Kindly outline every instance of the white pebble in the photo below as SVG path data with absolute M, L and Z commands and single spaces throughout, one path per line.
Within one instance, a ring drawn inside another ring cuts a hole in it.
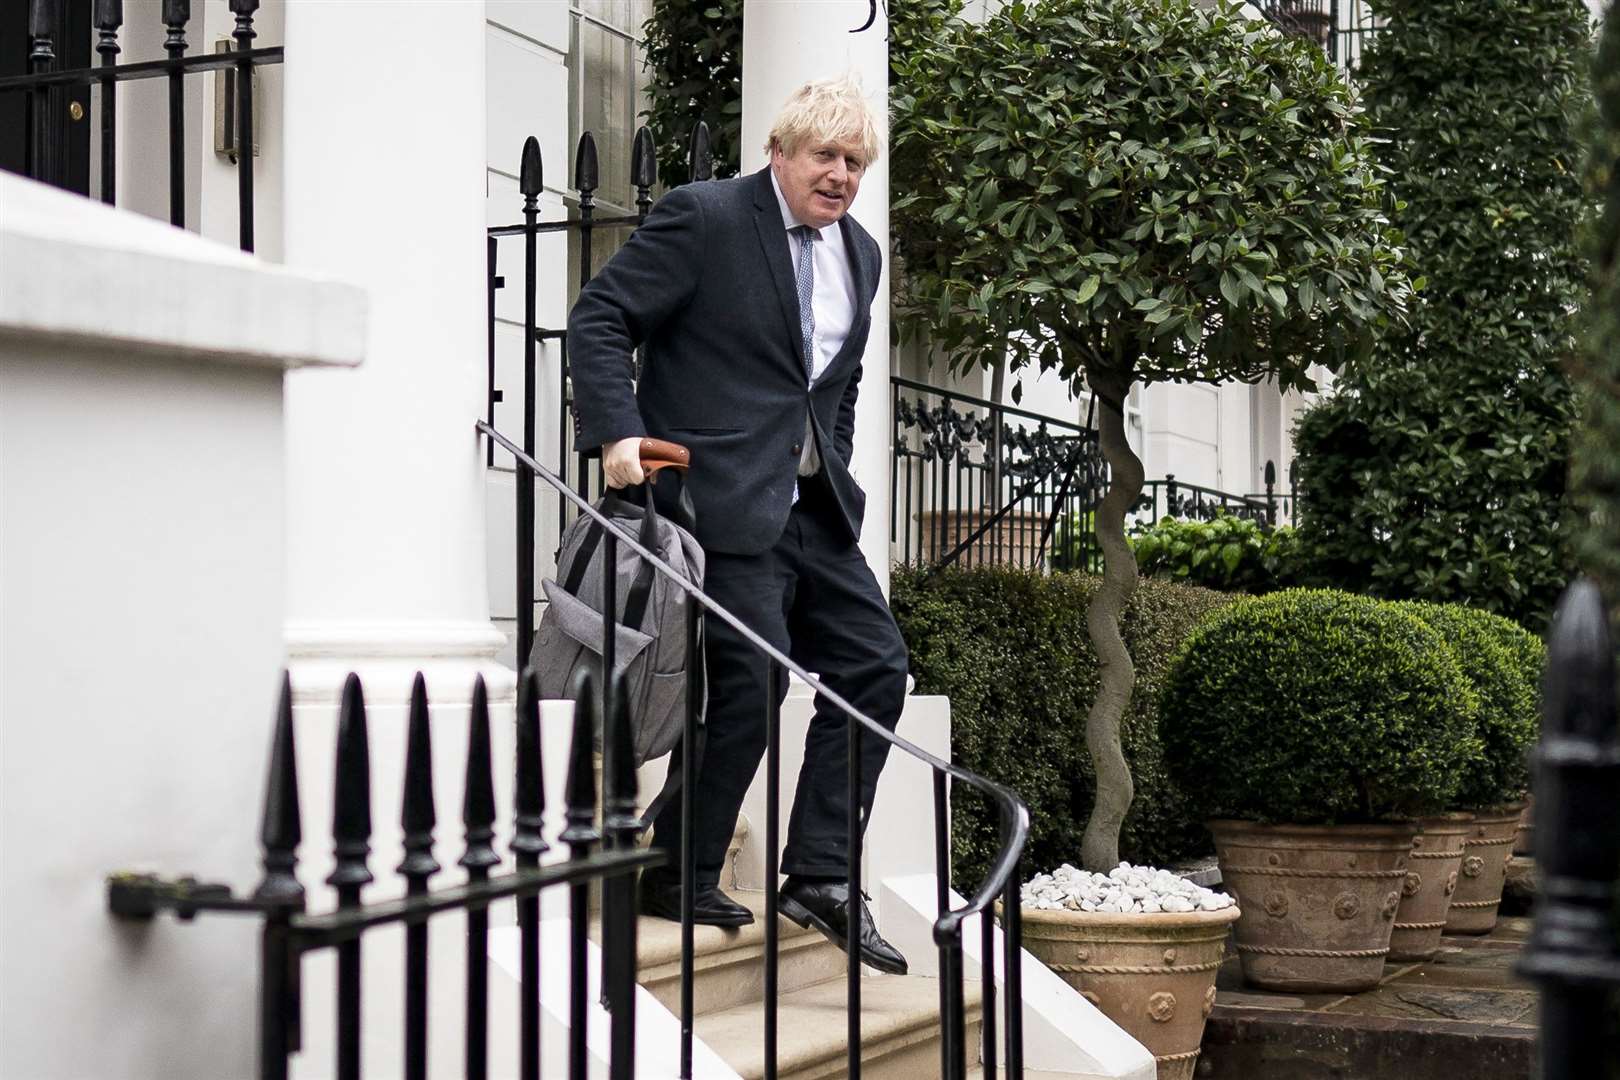
M 1170 871 L 1123 862 L 1103 874 L 1089 873 L 1066 863 L 1050 873 L 1037 873 L 1022 886 L 1021 894 L 1024 904 L 1041 910 L 1061 909 L 1112 913 L 1218 911 L 1234 905 L 1230 896 L 1200 887 Z

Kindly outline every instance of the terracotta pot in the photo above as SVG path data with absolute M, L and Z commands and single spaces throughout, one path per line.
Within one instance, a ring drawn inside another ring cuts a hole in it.
M 1402 961 L 1429 960 L 1438 951 L 1452 897 L 1456 890 L 1463 856 L 1463 842 L 1472 825 L 1472 815 L 1459 813 L 1420 820 L 1418 834 L 1414 837 L 1409 865 L 1391 939 L 1389 959 Z
M 1242 913 L 1234 932 L 1246 982 L 1258 987 L 1295 992 L 1351 992 L 1374 988 L 1381 977 L 1408 864 L 1416 823 L 1336 826 L 1262 825 L 1245 821 L 1217 820 L 1206 823 L 1213 833 L 1224 887 L 1237 898 Z
M 1113 914 L 1063 910 L 1023 908 L 1022 945 L 1156 1056 L 1158 1080 L 1192 1080 L 1206 1019 L 1214 1004 L 1216 972 L 1224 956 L 1228 928 L 1240 916 L 1236 907 L 1210 912 L 1137 914 Z
M 1493 929 L 1496 923 L 1506 874 L 1523 804 L 1516 803 L 1505 807 L 1481 811 L 1473 815 L 1473 823 L 1466 837 L 1458 887 L 1453 896 L 1445 927 L 1445 933 L 1464 934 L 1484 934 Z
M 1513 854 L 1529 856 L 1534 855 L 1532 846 L 1534 833 L 1533 810 L 1533 798 L 1527 798 L 1524 809 L 1521 813 L 1512 850 Z

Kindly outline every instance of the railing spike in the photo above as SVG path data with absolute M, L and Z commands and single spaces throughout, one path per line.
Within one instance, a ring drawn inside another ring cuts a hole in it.
M 568 828 L 563 835 L 564 841 L 572 843 L 581 837 L 568 835 L 580 828 L 589 829 L 595 819 L 596 790 L 594 756 L 598 699 L 590 674 L 582 671 L 576 678 L 572 691 L 574 703 L 573 729 L 570 750 L 570 765 L 567 783 L 566 798 Z
M 632 182 L 639 192 L 648 190 L 657 183 L 656 151 L 654 140 L 650 131 L 646 126 L 640 126 L 635 133 L 632 149 L 632 163 L 631 168 Z
M 169 31 L 165 44 L 166 48 L 176 45 L 184 46 L 185 25 L 190 19 L 190 0 L 163 0 L 161 20 Z
M 492 844 L 496 812 L 492 777 L 490 732 L 486 684 L 480 674 L 475 680 L 470 714 L 463 811 L 466 841 L 466 850 L 458 864 L 469 869 L 485 868 L 498 864 L 500 859 Z
M 397 870 L 407 878 L 425 879 L 442 868 L 432 855 L 433 831 L 436 821 L 432 782 L 431 743 L 428 702 L 423 673 L 418 672 L 414 679 L 409 708 L 405 777 L 401 822 L 404 834 L 405 857 Z
M 50 39 L 53 23 L 52 15 L 54 6 L 51 0 L 32 0 L 29 11 L 28 32 L 30 37 L 36 39 Z
M 542 755 L 540 741 L 540 695 L 538 675 L 529 668 L 521 677 L 518 688 L 516 745 L 517 749 L 515 796 L 515 832 L 511 847 L 517 856 L 534 860 L 550 848 L 543 838 L 544 792 Z
M 598 157 L 594 137 L 590 131 L 586 131 L 581 136 L 577 145 L 574 170 L 575 188 L 582 193 L 594 193 L 599 183 Z
M 633 736 L 631 723 L 629 697 L 625 683 L 625 676 L 622 671 L 614 675 L 614 714 L 606 729 L 604 739 L 611 741 L 612 747 L 605 757 L 613 763 L 613 774 L 606 778 L 605 803 L 609 813 L 617 817 L 608 828 L 633 828 L 637 783 Z
M 252 15 L 260 7 L 260 0 L 229 0 L 229 10 L 238 17 L 238 23 L 245 17 L 251 20 Z
M 700 120 L 694 127 L 690 136 L 688 160 L 690 180 L 695 181 L 712 179 L 713 173 L 711 138 L 709 128 L 706 122 Z
M 123 9 L 122 0 L 96 0 L 93 18 L 94 25 L 101 32 L 103 42 L 106 43 L 107 35 L 115 34 L 123 22 Z
M 1571 584 L 1558 604 L 1548 642 L 1544 700 L 1544 731 L 1549 735 L 1613 742 L 1616 738 L 1614 714 L 1615 700 L 1615 660 L 1610 644 L 1606 608 L 1598 586 L 1586 577 Z
M 302 908 L 305 892 L 296 875 L 297 850 L 302 838 L 292 711 L 292 689 L 289 675 L 284 671 L 279 700 L 266 787 L 260 837 L 263 848 L 264 875 L 255 892 L 256 899 Z
M 526 197 L 536 197 L 543 191 L 543 175 L 541 150 L 537 138 L 531 135 L 525 140 L 522 151 L 520 169 L 520 193 Z
M 357 887 L 375 880 L 367 867 L 371 831 L 369 749 L 364 698 L 359 676 L 350 672 L 343 687 L 338 730 L 334 793 L 333 829 L 335 868 L 325 882 L 338 887 Z

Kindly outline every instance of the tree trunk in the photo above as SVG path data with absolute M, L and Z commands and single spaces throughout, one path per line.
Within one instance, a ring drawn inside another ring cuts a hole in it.
M 1120 745 L 1120 724 L 1134 687 L 1134 667 L 1119 629 L 1121 613 L 1137 586 L 1137 566 L 1125 535 L 1125 517 L 1141 495 L 1144 479 L 1143 466 L 1128 444 L 1123 406 L 1132 381 L 1129 373 L 1088 373 L 1088 382 L 1099 399 L 1099 446 L 1110 469 L 1110 484 L 1095 513 L 1096 538 L 1104 556 L 1104 579 L 1087 607 L 1087 629 L 1100 663 L 1100 686 L 1087 716 L 1086 740 L 1096 777 L 1096 799 L 1082 839 L 1082 865 L 1089 870 L 1103 873 L 1119 863 L 1119 832 L 1134 795 L 1132 779 Z

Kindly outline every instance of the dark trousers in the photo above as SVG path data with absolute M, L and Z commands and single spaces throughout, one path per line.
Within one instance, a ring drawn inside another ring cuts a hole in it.
M 829 491 L 819 476 L 804 479 L 782 536 L 771 549 L 754 556 L 707 553 L 704 589 L 744 623 L 819 678 L 829 688 L 892 732 L 906 696 L 907 653 L 895 622 L 859 547 L 849 539 Z M 768 661 L 725 622 L 710 616 L 706 618 L 708 694 L 707 743 L 694 790 L 693 834 L 697 885 L 717 886 L 742 801 L 765 753 L 767 695 L 785 700 L 789 680 L 768 688 Z M 783 873 L 840 878 L 847 874 L 848 762 L 846 716 L 817 695 L 780 866 Z M 861 822 L 864 831 L 889 743 L 863 730 L 860 749 Z M 652 843 L 670 851 L 667 875 L 679 875 L 680 800 L 674 799 L 655 821 Z

